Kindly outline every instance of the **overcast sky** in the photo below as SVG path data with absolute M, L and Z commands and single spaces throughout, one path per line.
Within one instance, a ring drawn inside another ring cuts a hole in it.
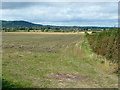
M 6 2 L 2 3 L 2 9 L 0 9 L 1 12 L 2 10 L 2 20 L 23 20 L 46 25 L 61 25 L 84 26 L 117 26 L 118 20 L 117 22 L 118 16 L 118 3 L 116 2 L 79 2 L 55 2 L 34 2 Z

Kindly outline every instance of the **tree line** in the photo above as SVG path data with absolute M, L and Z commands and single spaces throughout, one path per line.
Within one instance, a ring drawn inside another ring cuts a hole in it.
M 98 28 L 84 27 L 69 27 L 55 26 L 44 26 L 40 27 L 2 27 L 2 31 L 7 32 L 16 32 L 20 31 L 29 32 L 76 32 L 89 31 L 106 31 L 110 29 L 108 28 Z

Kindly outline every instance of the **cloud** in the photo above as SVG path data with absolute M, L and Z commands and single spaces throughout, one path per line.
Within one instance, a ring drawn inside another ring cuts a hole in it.
M 37 3 L 27 2 L 2 2 L 2 9 L 19 9 L 29 7 L 35 5 L 37 5 Z
M 3 3 L 2 14 L 2 19 L 7 20 L 25 20 L 37 23 L 45 24 L 60 25 L 92 25 L 94 24 L 99 25 L 114 26 L 117 22 L 117 3 L 109 2 L 89 2 L 73 2 L 38 2 L 6 2 L 8 3 Z

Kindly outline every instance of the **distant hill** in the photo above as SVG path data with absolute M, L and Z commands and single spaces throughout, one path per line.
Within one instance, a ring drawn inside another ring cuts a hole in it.
M 0 22 L 2 22 L 2 27 L 10 28 L 11 27 L 39 27 L 44 25 L 39 24 L 35 24 L 30 22 L 24 21 L 7 21 L 1 20 Z
M 72 28 L 70 27 L 75 28 L 115 28 L 113 27 L 106 27 L 92 26 L 60 26 L 48 25 L 36 24 L 26 21 L 10 21 L 0 20 L 0 24 L 2 21 L 2 27 L 9 28 L 22 27 L 53 27 L 57 28 L 55 27 L 62 28 L 60 27 L 68 28 Z

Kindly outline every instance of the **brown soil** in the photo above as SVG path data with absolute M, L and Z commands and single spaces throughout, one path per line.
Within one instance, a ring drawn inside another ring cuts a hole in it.
M 62 80 L 63 78 L 63 80 L 72 81 L 74 82 L 75 81 L 83 80 L 87 78 L 87 76 L 79 75 L 66 74 L 62 73 L 52 73 L 50 74 L 46 74 L 47 77 L 54 79 L 58 79 Z

